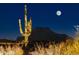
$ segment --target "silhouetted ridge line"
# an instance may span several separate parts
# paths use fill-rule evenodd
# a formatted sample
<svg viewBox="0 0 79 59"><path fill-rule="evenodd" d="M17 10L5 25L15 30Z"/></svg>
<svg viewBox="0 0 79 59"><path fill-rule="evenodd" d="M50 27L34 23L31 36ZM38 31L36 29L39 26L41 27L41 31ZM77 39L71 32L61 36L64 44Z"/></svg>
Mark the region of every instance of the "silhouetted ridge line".
<svg viewBox="0 0 79 59"><path fill-rule="evenodd" d="M32 30L32 32L30 36L29 37L29 41L59 41L67 39L68 38L72 38L65 34L60 34L56 33L48 28L45 28L39 27L37 28Z"/></svg>
<svg viewBox="0 0 79 59"><path fill-rule="evenodd" d="M6 42L10 43L17 42L15 40L7 39L0 39L0 44L1 42L4 43L8 43Z"/></svg>

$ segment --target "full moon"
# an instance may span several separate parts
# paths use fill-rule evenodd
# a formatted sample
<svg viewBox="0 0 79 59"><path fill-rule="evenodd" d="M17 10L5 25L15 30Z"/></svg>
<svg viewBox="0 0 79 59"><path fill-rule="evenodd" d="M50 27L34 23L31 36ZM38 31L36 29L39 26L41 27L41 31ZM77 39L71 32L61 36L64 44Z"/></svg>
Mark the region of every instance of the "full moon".
<svg viewBox="0 0 79 59"><path fill-rule="evenodd" d="M59 9L57 12L56 10L56 15L59 16L61 16L62 13Z"/></svg>

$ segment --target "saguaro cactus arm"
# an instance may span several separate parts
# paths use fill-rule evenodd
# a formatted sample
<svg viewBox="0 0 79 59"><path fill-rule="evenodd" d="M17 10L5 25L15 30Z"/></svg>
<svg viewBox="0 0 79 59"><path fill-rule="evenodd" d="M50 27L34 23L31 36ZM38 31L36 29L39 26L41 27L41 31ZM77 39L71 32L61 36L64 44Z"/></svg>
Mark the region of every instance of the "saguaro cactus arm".
<svg viewBox="0 0 79 59"><path fill-rule="evenodd" d="M31 35L32 27L32 19L31 17L29 22L28 20L27 26L27 30Z"/></svg>
<svg viewBox="0 0 79 59"><path fill-rule="evenodd" d="M22 29L21 23L21 19L19 19L19 26L21 35L24 35Z"/></svg>

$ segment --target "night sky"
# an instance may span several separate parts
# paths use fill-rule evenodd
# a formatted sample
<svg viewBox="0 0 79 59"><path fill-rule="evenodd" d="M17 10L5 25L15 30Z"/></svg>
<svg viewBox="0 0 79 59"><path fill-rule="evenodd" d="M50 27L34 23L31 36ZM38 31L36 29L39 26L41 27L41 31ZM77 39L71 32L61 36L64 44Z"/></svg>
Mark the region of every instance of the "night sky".
<svg viewBox="0 0 79 59"><path fill-rule="evenodd" d="M59 33L67 34L68 35L73 36L75 32L74 25L75 25L79 24L79 4L55 4L51 3L53 4L27 4L28 14L28 21L31 16L32 18L32 22L33 20L32 25L33 23L33 28L40 27L49 27L51 30L56 32ZM24 5L26 4L0 4L0 38L3 38L16 39L18 35L19 37L20 35L18 21L19 17L22 21L22 25L24 21ZM59 16L56 15L57 10L60 10L61 11L61 15ZM23 24L22 26L24 26Z"/></svg>

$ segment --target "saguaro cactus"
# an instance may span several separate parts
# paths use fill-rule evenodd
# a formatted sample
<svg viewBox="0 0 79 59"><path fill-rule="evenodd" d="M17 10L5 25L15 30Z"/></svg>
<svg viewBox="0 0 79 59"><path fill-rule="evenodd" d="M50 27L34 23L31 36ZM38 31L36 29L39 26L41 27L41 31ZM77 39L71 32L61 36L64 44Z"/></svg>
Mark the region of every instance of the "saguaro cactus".
<svg viewBox="0 0 79 59"><path fill-rule="evenodd" d="M27 6L25 4L25 8L24 15L25 13L24 18L25 25L24 23L25 28L24 26L24 32L23 32L21 23L21 19L19 19L19 27L21 35L25 37L24 38L23 42L25 45L25 47L28 43L28 37L30 36L32 28L32 22L31 17L29 21L27 21L27 9L26 8Z"/></svg>

